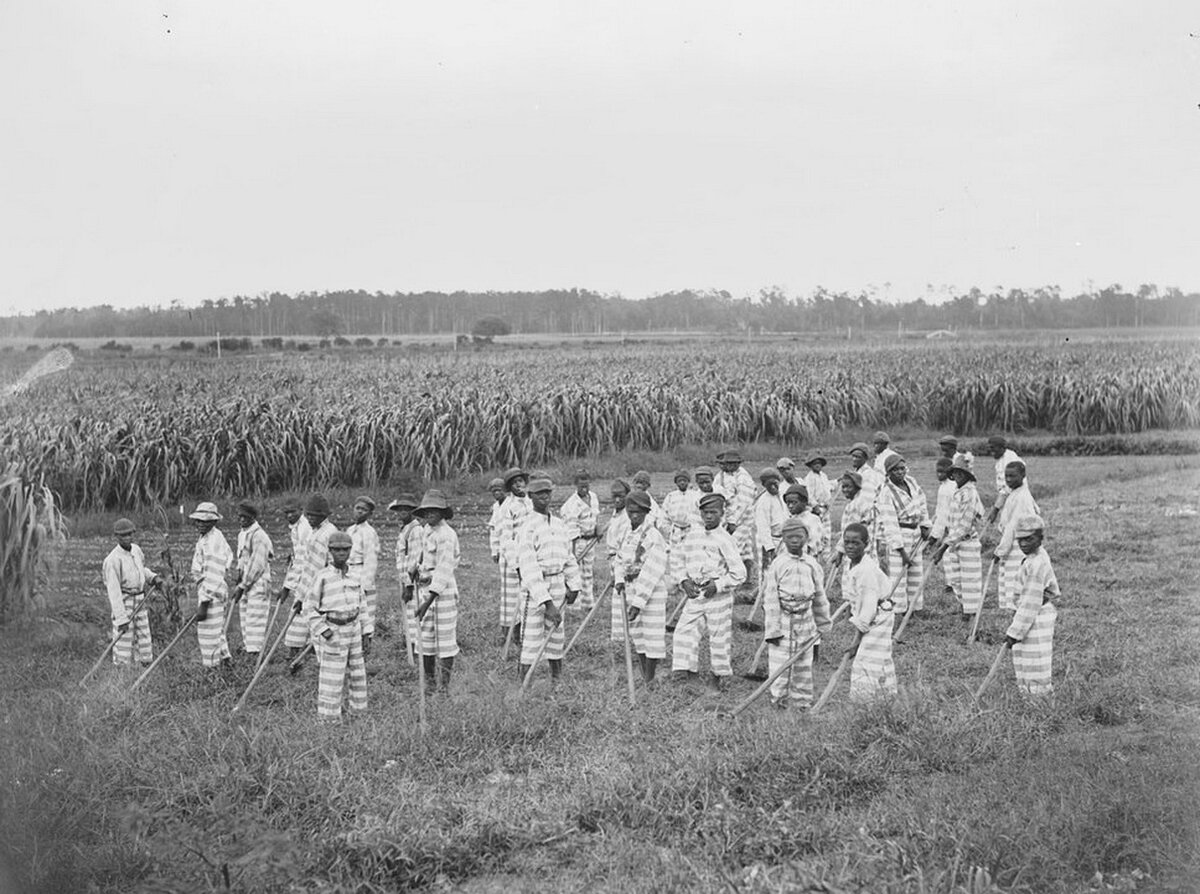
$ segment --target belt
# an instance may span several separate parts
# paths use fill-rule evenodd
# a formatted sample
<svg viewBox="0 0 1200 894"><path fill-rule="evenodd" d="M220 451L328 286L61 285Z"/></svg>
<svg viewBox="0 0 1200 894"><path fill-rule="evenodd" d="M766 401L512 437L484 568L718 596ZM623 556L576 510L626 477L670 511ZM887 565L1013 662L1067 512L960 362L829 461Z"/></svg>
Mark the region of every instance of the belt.
<svg viewBox="0 0 1200 894"><path fill-rule="evenodd" d="M122 594L128 596L137 596L141 595L145 592L144 587L142 589L134 590L130 590L122 588Z"/></svg>
<svg viewBox="0 0 1200 894"><path fill-rule="evenodd" d="M557 570L552 570L544 568L540 568L541 572L544 577L556 577L564 575L564 571L561 567Z"/></svg>
<svg viewBox="0 0 1200 894"><path fill-rule="evenodd" d="M358 619L359 611L348 612L330 611L328 612L321 612L326 622L336 626L343 626L351 623Z"/></svg>
<svg viewBox="0 0 1200 894"><path fill-rule="evenodd" d="M899 527L907 529L915 529L918 527L918 523L912 522L899 522Z"/></svg>

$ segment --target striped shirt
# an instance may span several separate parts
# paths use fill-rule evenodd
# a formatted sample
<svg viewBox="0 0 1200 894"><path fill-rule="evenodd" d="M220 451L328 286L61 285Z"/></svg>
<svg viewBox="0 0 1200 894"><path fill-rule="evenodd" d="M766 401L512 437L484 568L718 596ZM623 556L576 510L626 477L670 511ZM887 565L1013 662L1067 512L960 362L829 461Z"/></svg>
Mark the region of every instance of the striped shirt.
<svg viewBox="0 0 1200 894"><path fill-rule="evenodd" d="M227 594L225 574L235 558L223 534L215 526L199 538L194 550L191 568L191 579L197 585L197 592L200 603L215 599L223 599Z"/></svg>
<svg viewBox="0 0 1200 894"><path fill-rule="evenodd" d="M565 576L566 589L577 590L582 586L578 565L571 547L570 530L562 519L554 515L544 515L531 511L519 531L519 567L523 585L528 588L532 603L540 604L551 600L550 579Z"/></svg>
<svg viewBox="0 0 1200 894"><path fill-rule="evenodd" d="M730 591L743 583L746 577L746 571L737 546L730 534L720 526L710 530L700 527L689 532L683 544L685 569L689 579L696 584L716 583L718 592Z"/></svg>
<svg viewBox="0 0 1200 894"><path fill-rule="evenodd" d="M1008 464L1012 462L1023 462L1020 456L1014 451L1006 448L1001 457L995 461L995 483L997 498L998 500L1006 496L1010 493L1010 489L1007 485L1005 479L1005 471Z"/></svg>
<svg viewBox="0 0 1200 894"><path fill-rule="evenodd" d="M881 490L876 502L880 524L890 548L895 549L901 548L905 542L901 534L901 528L912 528L930 525L925 493L911 476L905 476L908 492L889 480Z"/></svg>
<svg viewBox="0 0 1200 894"><path fill-rule="evenodd" d="M460 549L457 534L444 520L437 524L425 527L418 567L418 579L421 584L440 596L457 595L458 591L455 573L460 560Z"/></svg>
<svg viewBox="0 0 1200 894"><path fill-rule="evenodd" d="M332 560L327 546L330 536L338 530L327 518L312 534L308 540L301 564L301 574L298 588L301 600L307 601L316 583L316 579L322 568L326 567Z"/></svg>
<svg viewBox="0 0 1200 894"><path fill-rule="evenodd" d="M418 520L412 519L401 530L397 538L396 551L396 567L401 587L406 587L413 584L413 576L418 570L424 537L424 529Z"/></svg>
<svg viewBox="0 0 1200 894"><path fill-rule="evenodd" d="M114 621L118 625L129 621L124 604L124 595L139 595L143 593L147 584L157 577L155 573L145 567L143 551L137 544L131 544L130 549L125 551L119 544L107 555L102 564L102 574Z"/></svg>
<svg viewBox="0 0 1200 894"><path fill-rule="evenodd" d="M662 509L665 519L665 524L670 530L670 537L677 540L682 538L691 527L701 525L702 521L699 509L700 490L689 488L680 492L677 488L666 495L662 503Z"/></svg>
<svg viewBox="0 0 1200 894"><path fill-rule="evenodd" d="M843 508L841 519L841 530L843 534L845 530L850 524L857 523L867 526L869 539L874 540L882 538L882 533L879 529L878 520L878 511L872 495L863 488ZM845 553L839 538L838 552Z"/></svg>
<svg viewBox="0 0 1200 894"><path fill-rule="evenodd" d="M371 524L366 521L349 526L346 532L352 537L352 546L348 561L358 571L364 590L375 591L380 547L380 541L377 532Z"/></svg>
<svg viewBox="0 0 1200 894"><path fill-rule="evenodd" d="M666 596L666 577L668 565L667 545L662 533L650 523L648 517L637 530L627 530L617 550L613 563L613 579L618 582L626 580L626 598L629 605L642 609L655 594ZM627 580L627 576L634 576L632 581Z"/></svg>
<svg viewBox="0 0 1200 894"><path fill-rule="evenodd" d="M1001 533L1001 539L995 550L995 556L1005 557L1016 548L1015 539L1015 529L1017 521L1023 516L1032 515L1040 515L1040 510L1027 485L1023 484L1009 493L1000 511L998 522Z"/></svg>
<svg viewBox="0 0 1200 894"><path fill-rule="evenodd" d="M873 469L880 474L886 477L887 472L886 467L886 462L889 457L898 454L889 447L885 447L884 450L877 454L873 462Z"/></svg>
<svg viewBox="0 0 1200 894"><path fill-rule="evenodd" d="M314 636L320 636L327 626L326 613L333 612L349 614L361 612L365 606L362 582L356 570L347 565L343 570L331 564L323 567L315 575L311 590L304 600L305 617Z"/></svg>
<svg viewBox="0 0 1200 894"><path fill-rule="evenodd" d="M248 592L258 584L268 585L271 581L270 560L273 556L273 545L265 530L255 521L249 527L239 530L237 538L237 568L240 572L239 584L243 590Z"/></svg>
<svg viewBox="0 0 1200 894"><path fill-rule="evenodd" d="M944 536L947 530L950 505L953 495L957 489L956 483L951 478L939 484L937 494L931 534L931 539L937 540Z"/></svg>
<svg viewBox="0 0 1200 894"><path fill-rule="evenodd" d="M881 570L873 557L865 555L857 565L848 566L843 573L842 590L844 598L850 602L851 610L850 623L862 633L867 633L873 626L892 622L892 605L891 599L886 599L889 590L887 577Z"/></svg>
<svg viewBox="0 0 1200 894"><path fill-rule="evenodd" d="M874 502L878 498L878 494L885 484L886 479L885 475L877 471L868 464L865 464L856 470L860 475L862 479L862 492L867 494L869 501Z"/></svg>
<svg viewBox="0 0 1200 894"><path fill-rule="evenodd" d="M754 515L756 542L759 549L772 551L780 548L782 537L782 525L788 519L790 513L781 495L777 494L773 496L765 490L755 502L755 511Z"/></svg>
<svg viewBox="0 0 1200 894"><path fill-rule="evenodd" d="M493 503L490 516L487 523L489 538L489 551L494 561L500 557L500 514L503 503L501 501Z"/></svg>
<svg viewBox="0 0 1200 894"><path fill-rule="evenodd" d="M291 554L285 576L284 587L295 591L299 585L301 574L301 568L308 540L313 532L306 517L302 514L295 524L289 524L289 535L291 547Z"/></svg>
<svg viewBox="0 0 1200 894"><path fill-rule="evenodd" d="M815 621L822 628L830 623L829 605L819 564L811 556L796 556L785 550L779 553L766 571L764 577L764 638L769 639L783 635L784 615L803 614L811 610Z"/></svg>
<svg viewBox="0 0 1200 894"><path fill-rule="evenodd" d="M952 493L944 541L949 546L954 546L964 541L977 539L980 532L984 510L974 482L969 481Z"/></svg>
<svg viewBox="0 0 1200 894"><path fill-rule="evenodd" d="M794 517L801 521L807 530L808 536L804 549L806 555L814 556L822 552L826 545L824 527L819 517L814 514L810 509L806 508L803 512L797 513Z"/></svg>
<svg viewBox="0 0 1200 894"><path fill-rule="evenodd" d="M739 466L735 472L730 473L720 470L714 479L714 491L725 496L726 502L723 522L727 524L739 525L752 523L753 518L754 500L757 488L754 480L744 467Z"/></svg>
<svg viewBox="0 0 1200 894"><path fill-rule="evenodd" d="M824 472L811 471L799 482L806 488L810 505L827 509L832 501L833 493L833 483Z"/></svg>
<svg viewBox="0 0 1200 894"><path fill-rule="evenodd" d="M500 551L510 565L516 565L519 560L518 537L523 523L531 511L531 505L528 497L520 497L510 493L501 505L500 516L499 537Z"/></svg>
<svg viewBox="0 0 1200 894"><path fill-rule="evenodd" d="M596 494L589 492L586 499L579 496L578 492L573 492L563 504L560 510L560 517L565 522L572 533L572 539L585 538L590 538L597 533L597 524L599 516L599 503Z"/></svg>
<svg viewBox="0 0 1200 894"><path fill-rule="evenodd" d="M1005 635L1019 641L1024 639L1038 616L1045 601L1050 597L1059 597L1061 592L1047 552L1044 548L1040 547L1034 554L1024 556L1018 575L1019 596L1016 612Z"/></svg>
<svg viewBox="0 0 1200 894"><path fill-rule="evenodd" d="M630 528L630 522L627 514L623 508L621 511L614 514L606 529L605 538L606 554L611 563L625 534Z"/></svg>

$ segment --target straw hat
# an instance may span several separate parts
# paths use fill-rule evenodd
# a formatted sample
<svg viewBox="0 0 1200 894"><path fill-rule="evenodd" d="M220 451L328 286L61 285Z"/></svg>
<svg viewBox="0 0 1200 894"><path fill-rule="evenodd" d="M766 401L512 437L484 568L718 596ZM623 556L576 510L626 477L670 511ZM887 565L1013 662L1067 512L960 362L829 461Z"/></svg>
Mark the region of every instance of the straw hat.
<svg viewBox="0 0 1200 894"><path fill-rule="evenodd" d="M453 519L453 510L449 505L445 497L440 490L431 489L424 494L420 503L414 512L419 516L424 510L434 509L439 510L445 519Z"/></svg>
<svg viewBox="0 0 1200 894"><path fill-rule="evenodd" d="M189 515L189 519L205 521L217 521L223 519L214 503L208 502L201 502L197 506L194 512Z"/></svg>

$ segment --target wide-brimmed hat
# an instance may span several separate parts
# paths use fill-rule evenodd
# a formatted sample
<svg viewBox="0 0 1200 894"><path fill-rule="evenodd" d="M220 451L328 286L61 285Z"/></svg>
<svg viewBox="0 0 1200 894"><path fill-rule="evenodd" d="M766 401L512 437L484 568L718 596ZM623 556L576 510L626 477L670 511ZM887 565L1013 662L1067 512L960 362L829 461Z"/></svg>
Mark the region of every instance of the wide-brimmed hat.
<svg viewBox="0 0 1200 894"><path fill-rule="evenodd" d="M122 517L115 521L112 531L114 535L132 534L136 531L136 527L130 519Z"/></svg>
<svg viewBox="0 0 1200 894"><path fill-rule="evenodd" d="M551 479L543 476L534 478L530 480L527 486L527 493L532 494L542 492L553 491L553 483Z"/></svg>
<svg viewBox="0 0 1200 894"><path fill-rule="evenodd" d="M328 549L339 548L352 548L353 544L353 540L349 534L343 531L335 531L329 537L327 543Z"/></svg>
<svg viewBox="0 0 1200 894"><path fill-rule="evenodd" d="M644 511L649 512L651 508L651 500L648 493L640 491L634 491L626 498L626 507L637 507Z"/></svg>
<svg viewBox="0 0 1200 894"><path fill-rule="evenodd" d="M328 499L322 494L313 494L308 499L304 508L305 513L319 514L328 517L332 512L331 505Z"/></svg>
<svg viewBox="0 0 1200 894"><path fill-rule="evenodd" d="M440 511L445 519L453 519L453 511L442 492L436 489L431 489L425 492L419 505L416 507L415 514L419 515L424 511L430 509L435 509Z"/></svg>
<svg viewBox="0 0 1200 894"><path fill-rule="evenodd" d="M760 481L764 482L768 480L781 480L782 477L778 469L773 467L765 467L760 472L758 477Z"/></svg>
<svg viewBox="0 0 1200 894"><path fill-rule="evenodd" d="M776 463L776 467L781 470L785 469L789 470L795 468L795 462L792 458L784 456L778 459Z"/></svg>
<svg viewBox="0 0 1200 894"><path fill-rule="evenodd" d="M810 467L817 462L828 464L828 461L826 457L818 451L814 451L809 453L804 462L805 465Z"/></svg>
<svg viewBox="0 0 1200 894"><path fill-rule="evenodd" d="M214 503L208 502L201 502L197 506L194 512L189 515L189 519L207 521L217 521L223 518Z"/></svg>
<svg viewBox="0 0 1200 894"><path fill-rule="evenodd" d="M976 476L969 467L965 457L960 457L953 460L950 469L951 473L957 471L967 474L969 481L976 481Z"/></svg>
<svg viewBox="0 0 1200 894"><path fill-rule="evenodd" d="M503 483L506 488L510 486L511 482L516 478L521 477L528 479L528 474L519 467L512 467L505 472L503 478Z"/></svg>
<svg viewBox="0 0 1200 894"><path fill-rule="evenodd" d="M498 487L504 489L505 483L503 478L492 478L487 487L490 490Z"/></svg>
<svg viewBox="0 0 1200 894"><path fill-rule="evenodd" d="M885 471L889 472L897 465L905 461L904 457L897 453L893 453L888 456L884 462Z"/></svg>
<svg viewBox="0 0 1200 894"><path fill-rule="evenodd" d="M1015 522L1014 536L1021 537L1029 536L1039 531L1043 531L1045 526L1043 519L1039 516L1034 514L1030 514L1021 517Z"/></svg>
<svg viewBox="0 0 1200 894"><path fill-rule="evenodd" d="M400 494L388 504L388 510L398 510L404 508L414 509L419 505L419 501L413 493L405 492Z"/></svg>

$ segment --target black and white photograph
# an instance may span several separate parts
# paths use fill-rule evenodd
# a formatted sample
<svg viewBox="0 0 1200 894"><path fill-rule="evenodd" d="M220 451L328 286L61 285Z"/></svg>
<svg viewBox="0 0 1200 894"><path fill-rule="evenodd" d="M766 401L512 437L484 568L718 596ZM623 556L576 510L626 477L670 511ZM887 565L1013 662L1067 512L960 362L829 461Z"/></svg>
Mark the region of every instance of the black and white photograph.
<svg viewBox="0 0 1200 894"><path fill-rule="evenodd" d="M6 0L0 17L0 894L733 892L747 894L1191 894L1200 890L1200 12L1196 3L802 0L459 3Z"/></svg>

